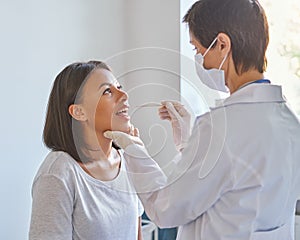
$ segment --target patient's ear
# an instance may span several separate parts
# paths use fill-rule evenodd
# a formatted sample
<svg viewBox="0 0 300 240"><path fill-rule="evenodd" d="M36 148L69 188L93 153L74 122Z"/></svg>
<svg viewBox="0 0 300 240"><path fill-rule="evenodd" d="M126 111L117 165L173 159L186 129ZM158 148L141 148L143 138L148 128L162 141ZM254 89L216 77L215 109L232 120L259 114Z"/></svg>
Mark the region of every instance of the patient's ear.
<svg viewBox="0 0 300 240"><path fill-rule="evenodd" d="M87 120L85 112L82 106L78 104L73 104L69 106L68 111L69 109L69 114L75 119L79 121L85 121Z"/></svg>

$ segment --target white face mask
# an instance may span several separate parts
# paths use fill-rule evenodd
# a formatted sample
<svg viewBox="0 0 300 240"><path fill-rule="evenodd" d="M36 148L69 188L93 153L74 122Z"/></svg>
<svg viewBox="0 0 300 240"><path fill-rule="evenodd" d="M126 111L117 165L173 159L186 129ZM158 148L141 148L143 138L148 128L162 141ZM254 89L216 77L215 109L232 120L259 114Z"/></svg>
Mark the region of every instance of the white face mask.
<svg viewBox="0 0 300 240"><path fill-rule="evenodd" d="M195 59L196 71L198 76L203 83L210 88L213 89L224 92L229 92L229 90L226 86L225 84L225 80L224 71L220 69L223 65L227 57L227 53L220 65L219 69L205 69L203 64L205 55L206 55L213 45L217 40L217 38L214 39L214 40L208 48L203 55L203 57L201 53L195 55Z"/></svg>

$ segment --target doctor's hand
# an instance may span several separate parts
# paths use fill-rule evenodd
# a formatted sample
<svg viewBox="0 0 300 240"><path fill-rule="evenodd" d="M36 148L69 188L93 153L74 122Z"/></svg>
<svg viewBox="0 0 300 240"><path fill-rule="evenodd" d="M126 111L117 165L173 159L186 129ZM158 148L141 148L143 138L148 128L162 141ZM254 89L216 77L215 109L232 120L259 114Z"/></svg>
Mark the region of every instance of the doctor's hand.
<svg viewBox="0 0 300 240"><path fill-rule="evenodd" d="M112 141L121 148L124 149L128 146L134 144L144 146L144 145L142 141L139 137L138 129L134 128L134 130L129 134L119 131L107 131L103 133L104 137L114 140ZM131 134L133 135L130 135Z"/></svg>
<svg viewBox="0 0 300 240"><path fill-rule="evenodd" d="M173 130L173 134L174 142L176 146L176 149L179 151L183 150L186 146L188 142L188 140L191 134L191 115L184 107L180 102L172 101L165 101L161 103L163 105L159 110L159 115L162 120L166 119L171 121L172 126Z"/></svg>

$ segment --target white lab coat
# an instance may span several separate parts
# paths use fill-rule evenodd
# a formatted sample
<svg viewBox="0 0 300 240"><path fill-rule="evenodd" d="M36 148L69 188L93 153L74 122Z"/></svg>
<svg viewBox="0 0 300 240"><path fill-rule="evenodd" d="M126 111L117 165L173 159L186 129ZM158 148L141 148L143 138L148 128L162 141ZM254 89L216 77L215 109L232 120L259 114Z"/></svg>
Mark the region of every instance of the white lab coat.
<svg viewBox="0 0 300 240"><path fill-rule="evenodd" d="M226 99L222 105L197 118L194 125L193 132L188 145L183 151L173 162L175 166L171 175L165 176L156 163L147 154L143 147L131 145L125 149L125 157L128 163L129 172L134 172L139 174L132 174L131 178L144 205L147 214L159 227L172 227L179 226L177 239L186 240L223 240L227 239L250 240L294 240L293 223L296 201L300 195L300 122L288 107L282 94L281 87L269 84L251 84L239 90Z"/></svg>

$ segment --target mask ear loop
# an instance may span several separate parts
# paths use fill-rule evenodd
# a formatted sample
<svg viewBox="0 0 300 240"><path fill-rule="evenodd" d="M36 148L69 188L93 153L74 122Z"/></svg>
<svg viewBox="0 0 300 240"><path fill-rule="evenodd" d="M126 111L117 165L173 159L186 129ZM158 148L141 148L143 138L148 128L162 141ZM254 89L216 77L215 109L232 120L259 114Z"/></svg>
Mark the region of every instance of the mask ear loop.
<svg viewBox="0 0 300 240"><path fill-rule="evenodd" d="M219 69L217 70L221 70L221 69L228 56L228 53L226 53L226 54L220 65Z"/></svg>
<svg viewBox="0 0 300 240"><path fill-rule="evenodd" d="M215 43L218 39L218 38L217 36L209 46L205 52L204 51L203 57L205 57L205 56Z"/></svg>

